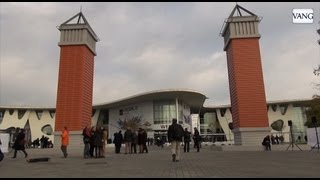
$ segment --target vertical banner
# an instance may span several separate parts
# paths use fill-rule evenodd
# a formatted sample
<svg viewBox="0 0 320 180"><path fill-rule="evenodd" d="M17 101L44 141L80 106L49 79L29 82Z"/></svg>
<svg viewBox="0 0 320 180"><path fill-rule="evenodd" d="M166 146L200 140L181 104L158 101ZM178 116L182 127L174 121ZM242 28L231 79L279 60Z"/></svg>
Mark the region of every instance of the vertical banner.
<svg viewBox="0 0 320 180"><path fill-rule="evenodd" d="M318 128L309 128L307 129L307 133L308 145L310 145L312 147L317 144L316 130L317 130L318 138L319 142L320 140L320 127L316 127Z"/></svg>
<svg viewBox="0 0 320 180"><path fill-rule="evenodd" d="M9 145L10 135L7 133L0 133L0 139L2 144L0 146L2 152L5 153L9 152Z"/></svg>

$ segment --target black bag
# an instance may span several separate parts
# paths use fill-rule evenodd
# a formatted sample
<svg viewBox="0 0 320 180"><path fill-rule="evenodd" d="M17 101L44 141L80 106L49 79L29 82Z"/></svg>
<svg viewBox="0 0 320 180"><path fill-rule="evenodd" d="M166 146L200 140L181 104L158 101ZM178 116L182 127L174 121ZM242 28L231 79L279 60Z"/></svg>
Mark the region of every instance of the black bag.
<svg viewBox="0 0 320 180"><path fill-rule="evenodd" d="M90 139L89 138L85 138L84 141L85 145L86 144L90 142Z"/></svg>

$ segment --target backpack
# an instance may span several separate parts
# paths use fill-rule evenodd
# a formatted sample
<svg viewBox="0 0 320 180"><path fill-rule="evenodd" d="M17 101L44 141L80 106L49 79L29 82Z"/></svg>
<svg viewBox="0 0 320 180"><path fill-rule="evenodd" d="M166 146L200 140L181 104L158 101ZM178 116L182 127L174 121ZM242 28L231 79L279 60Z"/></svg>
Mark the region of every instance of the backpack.
<svg viewBox="0 0 320 180"><path fill-rule="evenodd" d="M173 136L174 134L174 139L182 139L182 138L184 135L184 131L182 127L180 127L182 126L178 124L174 127Z"/></svg>

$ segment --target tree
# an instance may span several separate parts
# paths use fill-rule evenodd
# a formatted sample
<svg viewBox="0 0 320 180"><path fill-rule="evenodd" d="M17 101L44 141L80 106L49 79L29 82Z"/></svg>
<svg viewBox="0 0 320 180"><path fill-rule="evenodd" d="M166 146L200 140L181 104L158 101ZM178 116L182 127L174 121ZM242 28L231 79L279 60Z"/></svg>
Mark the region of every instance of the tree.
<svg viewBox="0 0 320 180"><path fill-rule="evenodd" d="M313 98L308 107L306 111L307 118L307 122L305 124L308 128L313 127L314 127L314 124L312 122L312 117L316 117L316 127L320 126L320 83L316 84L315 83L315 88L319 90L319 94L317 94L313 95ZM317 75L320 79L320 63L317 68L315 68L313 72L316 77ZM320 27L318 30L317 28L317 32L320 36ZM320 40L319 38L318 43L320 46ZM320 21L319 22L320 24Z"/></svg>
<svg viewBox="0 0 320 180"><path fill-rule="evenodd" d="M151 125L147 120L146 122L142 124L144 129L147 131L152 131Z"/></svg>
<svg viewBox="0 0 320 180"><path fill-rule="evenodd" d="M316 126L320 126L320 95L314 95L312 100L310 101L306 110L307 120L305 124L308 128L314 127L314 124L312 122L312 117L316 117L317 121Z"/></svg>

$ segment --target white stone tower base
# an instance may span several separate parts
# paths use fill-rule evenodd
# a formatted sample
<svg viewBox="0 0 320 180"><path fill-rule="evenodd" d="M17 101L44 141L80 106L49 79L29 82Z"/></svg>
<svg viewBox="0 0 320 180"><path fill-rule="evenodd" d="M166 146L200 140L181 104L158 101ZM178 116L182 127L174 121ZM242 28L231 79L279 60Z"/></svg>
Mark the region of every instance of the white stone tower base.
<svg viewBox="0 0 320 180"><path fill-rule="evenodd" d="M270 128L268 127L246 127L244 128L236 128L232 130L234 134L234 145L230 146L223 146L222 149L224 151L234 150L235 151L239 150L240 151L262 151L263 149L262 142L264 137L271 134L270 133Z"/></svg>
<svg viewBox="0 0 320 180"><path fill-rule="evenodd" d="M82 131L69 131L69 144L67 148L70 149L80 149L84 147L83 140ZM61 145L61 137L62 131L56 131L54 134L54 148L60 149Z"/></svg>

